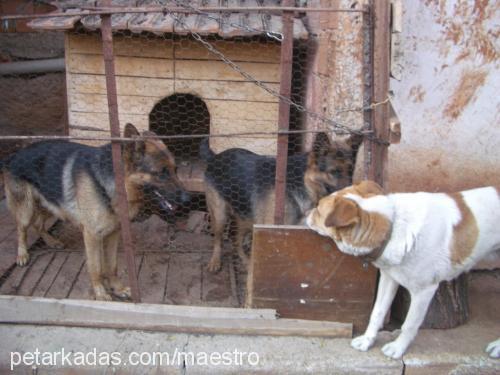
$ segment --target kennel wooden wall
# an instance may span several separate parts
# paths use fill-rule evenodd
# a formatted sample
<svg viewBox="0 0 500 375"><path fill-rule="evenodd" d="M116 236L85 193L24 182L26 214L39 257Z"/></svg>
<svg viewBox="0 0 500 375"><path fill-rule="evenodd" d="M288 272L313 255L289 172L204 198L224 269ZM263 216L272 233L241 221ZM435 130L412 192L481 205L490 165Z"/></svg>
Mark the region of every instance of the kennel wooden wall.
<svg viewBox="0 0 500 375"><path fill-rule="evenodd" d="M135 13L125 13L113 16L112 23L118 95L119 120L122 125L130 121L143 131L150 128L149 115L155 105L163 99L175 94L191 94L203 100L210 115L210 134L256 132L274 132L278 131L279 98L250 81L196 41L186 35L189 31L216 38L213 42L217 50L251 76L278 93L280 78L280 43L278 39L282 31L281 17L250 13L245 15L248 28L232 26L240 21L240 14L229 14L219 22L199 14L185 14L185 25L160 13L144 15ZM103 136L102 131L108 131L109 121L99 19L94 16L84 17L75 17L33 20L29 25L36 30L67 30L65 43L68 105L68 117L71 136ZM253 138L214 138L210 140L212 149L217 152L233 147L243 147L261 154L276 155L277 150L275 134ZM307 39L308 33L301 19L297 17L294 21L293 39ZM276 5L274 0L260 3L255 2L255 6ZM277 36L276 40L258 38L270 33ZM123 0L120 5L136 5ZM217 5L219 1L213 1L208 4ZM142 2L151 5L155 2Z"/></svg>
<svg viewBox="0 0 500 375"><path fill-rule="evenodd" d="M116 36L114 42L120 124L131 122L144 131L149 129L149 115L155 104L164 98L177 93L192 94L204 100L210 114L210 134L247 132L251 123L253 131L277 131L278 99L251 82L245 82L245 78L209 53L204 47L186 39L185 43L159 37L152 39ZM66 38L66 65L69 121L72 125L69 135L101 135L102 130L107 131L109 126L108 110L101 41L98 34L77 34L67 33ZM280 45L276 43L248 43L228 41L219 42L216 46L256 78L278 90L279 84ZM214 138L211 145L217 153L231 147L245 147L262 154L274 154L276 150L275 136L250 141L240 138ZM92 132L92 127L98 128Z"/></svg>

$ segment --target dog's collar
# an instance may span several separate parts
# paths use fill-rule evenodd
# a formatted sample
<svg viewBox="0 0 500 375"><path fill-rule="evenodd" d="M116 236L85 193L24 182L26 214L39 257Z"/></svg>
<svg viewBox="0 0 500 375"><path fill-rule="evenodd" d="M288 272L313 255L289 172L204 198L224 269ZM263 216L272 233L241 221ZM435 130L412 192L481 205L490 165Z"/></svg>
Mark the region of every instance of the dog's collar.
<svg viewBox="0 0 500 375"><path fill-rule="evenodd" d="M384 240L381 245L373 249L373 250L366 254L360 257L363 262L363 263L367 263L376 261L383 253L387 245L391 238L392 234L392 224L391 222L390 227Z"/></svg>

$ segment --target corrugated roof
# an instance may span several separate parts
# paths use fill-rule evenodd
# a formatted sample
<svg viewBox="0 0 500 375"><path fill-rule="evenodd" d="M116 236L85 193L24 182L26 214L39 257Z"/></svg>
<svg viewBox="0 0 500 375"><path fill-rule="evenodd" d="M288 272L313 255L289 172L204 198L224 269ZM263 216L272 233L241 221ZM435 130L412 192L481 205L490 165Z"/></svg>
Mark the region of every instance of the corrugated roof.
<svg viewBox="0 0 500 375"><path fill-rule="evenodd" d="M240 36L271 35L281 34L282 28L281 16L262 12L235 13L227 12L220 12L208 13L195 11L199 7L248 7L281 6L280 0L157 0L113 0L111 5L125 7L169 6L176 7L184 7L193 13L175 13L171 15L167 13L125 13L112 15L112 30L129 30L135 33L139 33L144 31L159 34L168 33L187 34L192 31L202 35L218 35L224 38ZM71 0L67 1L56 1L52 3L60 8L55 12L66 12L69 17L55 17L35 19L28 24L34 29L41 30L70 30L81 24L85 29L92 30L99 29L101 21L99 15L83 16L70 14L80 12L86 7L100 6L101 1L81 0ZM294 39L307 39L308 33L301 19L294 17Z"/></svg>

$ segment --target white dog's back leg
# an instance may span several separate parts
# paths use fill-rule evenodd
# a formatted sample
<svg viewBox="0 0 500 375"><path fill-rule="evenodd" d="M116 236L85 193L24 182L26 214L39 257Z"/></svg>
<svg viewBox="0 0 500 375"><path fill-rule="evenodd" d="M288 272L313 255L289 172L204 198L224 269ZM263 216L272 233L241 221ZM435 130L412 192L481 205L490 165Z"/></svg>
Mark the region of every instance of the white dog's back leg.
<svg viewBox="0 0 500 375"><path fill-rule="evenodd" d="M486 349L486 353L487 351L491 358L500 358L500 338L490 343L489 344Z"/></svg>
<svg viewBox="0 0 500 375"><path fill-rule="evenodd" d="M376 338L378 332L381 328L385 317L395 296L398 286L397 282L395 281L388 275L385 272L381 271L376 300L370 318L369 324L364 334L356 338L351 341L351 346L356 349L362 351L368 350L373 344Z"/></svg>
<svg viewBox="0 0 500 375"><path fill-rule="evenodd" d="M411 301L409 310L403 325L402 324L401 333L397 339L385 345L382 350L385 355L392 358L400 358L404 353L409 345L415 337L421 324L422 324L431 301L438 287L438 283L420 291L414 292L410 291Z"/></svg>

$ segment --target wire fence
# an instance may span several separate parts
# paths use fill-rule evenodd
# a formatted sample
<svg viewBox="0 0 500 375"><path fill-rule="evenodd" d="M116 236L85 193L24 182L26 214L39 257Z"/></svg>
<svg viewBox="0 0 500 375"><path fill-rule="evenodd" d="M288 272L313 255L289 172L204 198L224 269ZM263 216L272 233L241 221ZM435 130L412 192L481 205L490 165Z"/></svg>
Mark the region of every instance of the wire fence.
<svg viewBox="0 0 500 375"><path fill-rule="evenodd" d="M61 82L62 73L8 74L0 78L0 100L7 104L0 112L0 121L8 126L0 134L5 197L16 227L35 227L41 239L33 245L22 234L17 237L17 264L44 271L34 284L9 285L9 280L22 268L10 268L0 283L0 293L43 295L60 292L62 297L108 299L129 297L123 263L135 269L143 302L239 306L244 301L246 268L250 254L252 224L272 223L277 198L278 136L288 135L283 202L285 224L299 224L321 197L351 184L360 143L366 140L386 146L388 142L375 136L365 115L390 98L374 103L367 92L370 82L352 83L352 77L366 76L368 58L363 55L370 21L365 8L323 9L324 13L338 11L353 28L321 51L325 32L307 31L307 12L316 11L310 8L245 7L213 7L214 2L173 2L168 4L150 8L88 8L81 4L76 11L66 8L38 19L61 28L69 14L77 20L64 33L65 73ZM119 214L114 150L106 142L119 143L127 206L136 250L134 256L116 255L123 221ZM111 15L117 110L122 136L108 136L110 127L109 78L103 60L103 17ZM280 12L294 10L294 41L290 64L292 80L290 97L280 92L282 26ZM330 58L340 46L357 52L359 71L351 72L353 63ZM290 106L288 130L279 129L281 102ZM58 79L63 88L56 92L47 92L47 79ZM70 287L58 292L60 275L71 279ZM9 63L23 60L18 53L2 52ZM51 268L58 270L50 283L43 280ZM102 243L107 257L95 250L95 243ZM57 112L56 127L47 113ZM13 21L21 17L2 17ZM20 103L18 97L29 99ZM23 126L29 118L30 127Z"/></svg>

